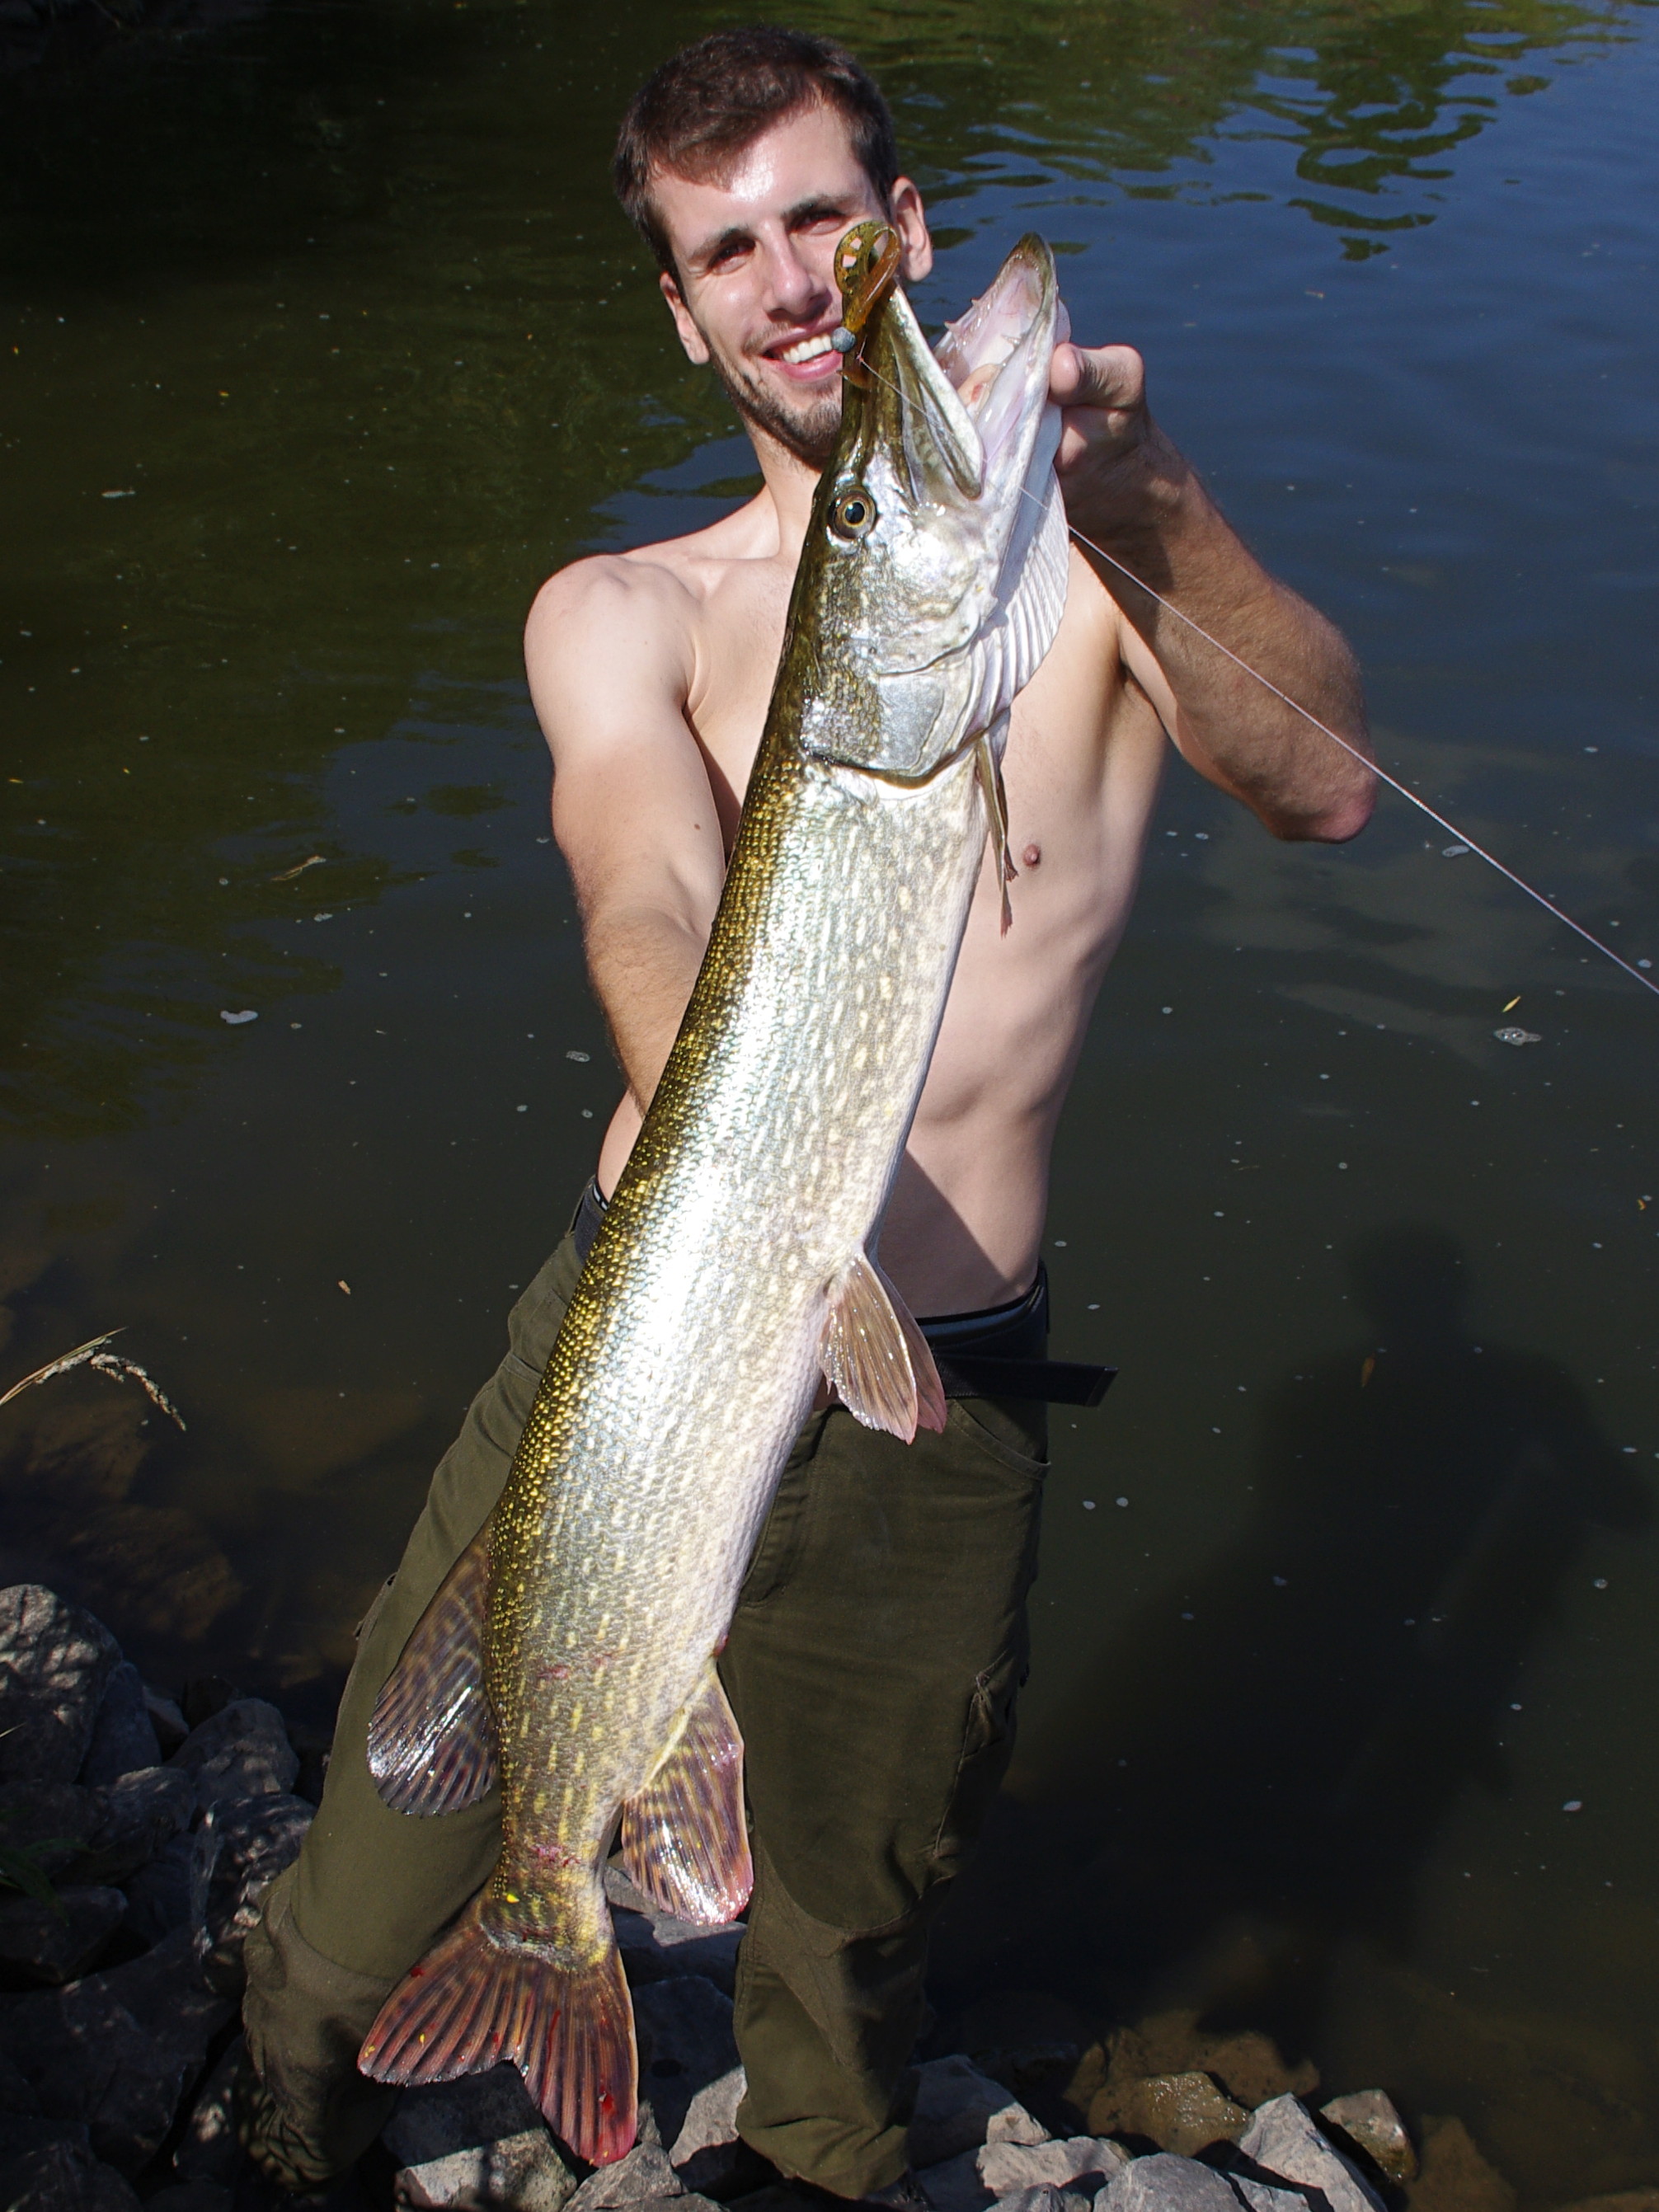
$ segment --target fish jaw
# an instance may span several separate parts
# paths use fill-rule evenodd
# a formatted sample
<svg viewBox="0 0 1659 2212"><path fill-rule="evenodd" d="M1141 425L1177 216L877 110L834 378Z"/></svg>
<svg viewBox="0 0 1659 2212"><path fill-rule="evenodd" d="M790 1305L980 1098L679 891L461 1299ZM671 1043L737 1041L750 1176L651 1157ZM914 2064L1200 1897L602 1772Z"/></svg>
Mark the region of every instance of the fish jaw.
<svg viewBox="0 0 1659 2212"><path fill-rule="evenodd" d="M874 310L860 343L861 380L848 384L836 452L821 479L798 574L780 685L794 682L801 702L798 739L809 756L907 781L921 780L996 726L1046 653L1064 610L1066 570L1064 520L1052 467L1060 434L1059 412L1048 398L1049 368L1062 317L1052 256L1042 240L1029 235L1012 251L987 295L946 337L942 362L929 349L902 292L896 288ZM825 636L837 641L833 662L822 651Z"/></svg>

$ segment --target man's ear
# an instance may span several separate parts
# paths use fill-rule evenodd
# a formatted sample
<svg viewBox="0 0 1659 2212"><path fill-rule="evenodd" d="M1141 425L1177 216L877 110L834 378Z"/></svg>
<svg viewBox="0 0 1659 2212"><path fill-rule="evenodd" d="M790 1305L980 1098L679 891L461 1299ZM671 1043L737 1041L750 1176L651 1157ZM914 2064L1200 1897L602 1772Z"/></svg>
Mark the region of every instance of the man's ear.
<svg viewBox="0 0 1659 2212"><path fill-rule="evenodd" d="M930 273L933 260L933 246L920 191L913 181L902 176L895 181L890 198L890 217L900 235L902 251L900 274L906 284L918 281Z"/></svg>
<svg viewBox="0 0 1659 2212"><path fill-rule="evenodd" d="M682 345L690 361L696 366L707 366L711 357L709 349L689 313L675 277L668 270L659 271L659 288L674 320Z"/></svg>

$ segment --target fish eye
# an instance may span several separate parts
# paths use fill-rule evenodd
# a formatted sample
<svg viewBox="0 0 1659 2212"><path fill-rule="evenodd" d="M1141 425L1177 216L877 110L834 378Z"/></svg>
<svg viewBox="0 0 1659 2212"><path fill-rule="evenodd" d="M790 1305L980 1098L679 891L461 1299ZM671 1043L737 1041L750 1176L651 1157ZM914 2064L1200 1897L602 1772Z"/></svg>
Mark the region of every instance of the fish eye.
<svg viewBox="0 0 1659 2212"><path fill-rule="evenodd" d="M843 489L833 501L830 517L831 528L842 538L856 540L867 533L876 520L877 511L873 500L862 486L855 485Z"/></svg>

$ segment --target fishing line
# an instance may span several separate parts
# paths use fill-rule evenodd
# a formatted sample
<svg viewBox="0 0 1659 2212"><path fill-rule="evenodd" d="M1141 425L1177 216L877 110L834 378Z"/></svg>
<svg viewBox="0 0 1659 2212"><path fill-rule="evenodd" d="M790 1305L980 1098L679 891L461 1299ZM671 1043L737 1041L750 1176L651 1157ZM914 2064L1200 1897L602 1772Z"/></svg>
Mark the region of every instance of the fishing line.
<svg viewBox="0 0 1659 2212"><path fill-rule="evenodd" d="M1068 523L1069 535L1103 561L1280 702L1489 866L1510 883L1655 996L1659 998L1659 984L1617 952L1465 831L1272 681L1116 558ZM866 362L865 368L904 402L907 395ZM1043 503L1022 485L1022 495L1041 507Z"/></svg>

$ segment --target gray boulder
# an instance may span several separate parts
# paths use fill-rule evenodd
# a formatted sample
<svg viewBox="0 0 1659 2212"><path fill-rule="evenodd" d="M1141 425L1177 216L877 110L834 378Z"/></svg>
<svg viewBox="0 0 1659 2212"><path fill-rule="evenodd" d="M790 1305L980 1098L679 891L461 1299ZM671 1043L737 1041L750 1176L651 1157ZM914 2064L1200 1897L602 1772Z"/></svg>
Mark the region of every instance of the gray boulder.
<svg viewBox="0 0 1659 2212"><path fill-rule="evenodd" d="M40 2108L38 2100L26 2077L9 2058L0 2053L0 2122L8 2115L38 2114Z"/></svg>
<svg viewBox="0 0 1659 2212"><path fill-rule="evenodd" d="M1323 2212L1325 2200L1321 2191L1283 2185L1280 2182L1269 2182L1246 2172L1234 2171L1228 2175L1234 2189L1249 2212Z"/></svg>
<svg viewBox="0 0 1659 2212"><path fill-rule="evenodd" d="M116 1639L94 1617L40 1585L23 1583L0 1589L0 1784L71 1783L82 1766L107 1680L121 1658Z"/></svg>
<svg viewBox="0 0 1659 2212"><path fill-rule="evenodd" d="M927 2062L919 2068L916 2100L908 2131L911 2163L915 2169L931 2167L992 2141L1018 2144L1037 2144L1046 2140L1046 2131L1004 2086L985 2074L963 2055L956 2054Z"/></svg>
<svg viewBox="0 0 1659 2212"><path fill-rule="evenodd" d="M123 1661L110 1673L94 1721L91 1738L76 1779L90 1787L112 1783L128 1773L160 1765L162 1753L149 1712L144 1686L135 1665Z"/></svg>
<svg viewBox="0 0 1659 2212"><path fill-rule="evenodd" d="M1239 2199L1221 2175L1206 2166L1174 2154L1158 2153L1128 2163L1095 2201L1095 2212L1239 2212Z"/></svg>
<svg viewBox="0 0 1659 2212"><path fill-rule="evenodd" d="M298 1774L299 1760L289 1741L282 1715L275 1706L258 1698L233 1700L193 1729L167 1763L168 1767L191 1778L197 1802L204 1809L218 1802L290 1791Z"/></svg>
<svg viewBox="0 0 1659 2212"><path fill-rule="evenodd" d="M1091 2199L1128 2162L1128 2153L1111 2140L1085 2136L1034 2145L1020 2145L1006 2142L987 2143L976 2155L976 2170L986 2189L997 2199L1041 2187L1079 2189Z"/></svg>
<svg viewBox="0 0 1659 2212"><path fill-rule="evenodd" d="M170 1838L187 1826L194 1809L194 1794L188 1778L159 1765L125 1775L106 1787L88 1792L94 1814L94 1825L82 1848L71 1857L65 1870L70 1881L118 1884L155 1857Z"/></svg>
<svg viewBox="0 0 1659 2212"><path fill-rule="evenodd" d="M245 2052L244 2038L236 2036L197 2094L173 2163L179 2182L232 2185L243 2155L236 2136L233 2103L235 2080Z"/></svg>
<svg viewBox="0 0 1659 2212"><path fill-rule="evenodd" d="M1322 2134L1298 2099L1288 2093L1259 2107L1237 2148L1268 2179L1300 2183L1322 2192L1329 2212L1383 2212L1382 2201L1355 2166Z"/></svg>
<svg viewBox="0 0 1659 2212"><path fill-rule="evenodd" d="M0 2166L0 2202L8 2212L139 2212L140 2199L121 2174L97 2160L84 2145L62 2142L49 2148L22 2154Z"/></svg>
<svg viewBox="0 0 1659 2212"><path fill-rule="evenodd" d="M646 1985L635 1993L635 2008L641 2099L650 2106L661 2145L672 2146L680 2139L696 2094L732 2074L739 2065L733 2033L732 2001L700 1975L684 1975Z"/></svg>
<svg viewBox="0 0 1659 2212"><path fill-rule="evenodd" d="M739 2064L695 2092L679 2130L669 2147L670 2161L687 2191L721 2197L738 2187L756 2159L738 2137L736 2114L747 2087L744 2068Z"/></svg>
<svg viewBox="0 0 1659 2212"><path fill-rule="evenodd" d="M1376 2088L1337 2097L1320 2106L1320 2117L1367 2154L1387 2178L1404 2186L1418 2176L1419 2165L1414 2146L1396 2107L1383 2091Z"/></svg>
<svg viewBox="0 0 1659 2212"><path fill-rule="evenodd" d="M381 2142L398 2164L398 2201L413 2207L514 2208L514 2212L560 2212L576 2189L575 2176L563 2162L515 2067L506 2063L483 2073L405 2091L382 2134Z"/></svg>
<svg viewBox="0 0 1659 2212"><path fill-rule="evenodd" d="M1062 2190L1048 2185L1039 2185L1012 2192L998 2200L997 2212L1091 2212L1092 2199L1091 2195L1081 2191Z"/></svg>
<svg viewBox="0 0 1659 2212"><path fill-rule="evenodd" d="M243 1985L242 1948L246 1935L257 1920L267 1886L296 1858L316 1808L297 1796L282 1793L216 1802L204 1817L201 1830L203 1847L212 1864L204 1907L208 1948L204 1970L210 1984L227 1995L239 1995Z"/></svg>
<svg viewBox="0 0 1659 2212"><path fill-rule="evenodd" d="M56 1905L48 1905L24 1896L0 1896L0 1965L26 1973L37 1981L59 1985L73 1979L95 1961L125 1913L126 1899L118 1889L90 1887L60 1888Z"/></svg>
<svg viewBox="0 0 1659 2212"><path fill-rule="evenodd" d="M621 2160L594 2170L568 2199L568 2212L633 2212L633 2209L671 2197L685 2202L685 2191L659 2146L641 2142Z"/></svg>
<svg viewBox="0 0 1659 2212"><path fill-rule="evenodd" d="M67 2143L86 2148L89 2140L85 2124L47 2118L36 2111L31 2113L12 2111L0 2112L0 2165L24 2154Z"/></svg>
<svg viewBox="0 0 1659 2212"><path fill-rule="evenodd" d="M234 2008L207 1988L199 1969L191 1930L181 1929L143 1958L87 1978L62 1990L24 1996L0 2013L0 2045L32 2086L46 2118L86 2123L94 2153L126 2172L137 2172L155 2154L171 2128L185 2081L200 2069L209 2043Z"/></svg>
<svg viewBox="0 0 1659 2212"><path fill-rule="evenodd" d="M679 1920L656 1909L632 1884L618 1866L610 1865L605 1875L606 1894L611 1905L617 1942L631 1985L693 1973L702 1975L729 1996L733 1992L737 1953L745 1929L740 1921L714 1928Z"/></svg>
<svg viewBox="0 0 1659 2212"><path fill-rule="evenodd" d="M167 1758L179 1748L189 1734L189 1726L177 1701L147 1682L143 1686L147 1712L157 1737L161 1757Z"/></svg>
<svg viewBox="0 0 1659 2212"><path fill-rule="evenodd" d="M10 1849L25 1850L43 1874L55 1878L70 1866L90 1840L101 1816L101 1801L96 1793L67 1783L45 1783L27 1786L0 1789L0 1837Z"/></svg>
<svg viewBox="0 0 1659 2212"><path fill-rule="evenodd" d="M175 1833L168 1838L153 1860L136 1871L123 1885L127 1900L126 1926L141 1942L151 1947L179 1928L203 1929L206 1918L208 1890L214 1867L216 1838L198 1830Z"/></svg>

